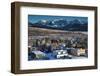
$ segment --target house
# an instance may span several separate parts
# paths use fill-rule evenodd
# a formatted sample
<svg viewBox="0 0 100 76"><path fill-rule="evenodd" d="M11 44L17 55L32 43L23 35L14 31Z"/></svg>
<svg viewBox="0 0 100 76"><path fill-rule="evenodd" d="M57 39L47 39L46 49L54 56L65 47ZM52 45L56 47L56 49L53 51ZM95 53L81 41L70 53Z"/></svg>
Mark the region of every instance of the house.
<svg viewBox="0 0 100 76"><path fill-rule="evenodd" d="M75 56L87 55L86 54L86 50L81 48L77 49L75 49L71 50L71 54Z"/></svg>

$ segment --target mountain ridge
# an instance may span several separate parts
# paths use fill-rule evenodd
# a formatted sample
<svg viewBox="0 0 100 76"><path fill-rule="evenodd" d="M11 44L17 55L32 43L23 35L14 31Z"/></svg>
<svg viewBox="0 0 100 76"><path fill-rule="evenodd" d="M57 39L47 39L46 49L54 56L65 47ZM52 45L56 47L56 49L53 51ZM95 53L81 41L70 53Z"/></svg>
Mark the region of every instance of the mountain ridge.
<svg viewBox="0 0 100 76"><path fill-rule="evenodd" d="M42 20L35 22L37 23L28 22L29 27L37 27L41 28L54 29L60 30L71 31L87 31L88 27L88 23L86 22L81 21L77 19L72 20L70 21L63 19L57 19L52 21L48 20Z"/></svg>

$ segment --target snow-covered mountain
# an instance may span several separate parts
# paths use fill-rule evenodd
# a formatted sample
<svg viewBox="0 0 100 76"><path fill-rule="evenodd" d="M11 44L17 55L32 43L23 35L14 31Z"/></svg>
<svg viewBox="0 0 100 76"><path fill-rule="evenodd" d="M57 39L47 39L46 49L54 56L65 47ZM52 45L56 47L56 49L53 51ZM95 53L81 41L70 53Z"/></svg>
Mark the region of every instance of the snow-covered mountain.
<svg viewBox="0 0 100 76"><path fill-rule="evenodd" d="M88 27L88 23L83 21L81 21L77 19L75 19L70 21L63 19L55 19L53 20L42 20L38 21L35 23L33 23L29 22L29 26L33 27L37 27L51 29L64 30L69 31L87 31Z"/></svg>

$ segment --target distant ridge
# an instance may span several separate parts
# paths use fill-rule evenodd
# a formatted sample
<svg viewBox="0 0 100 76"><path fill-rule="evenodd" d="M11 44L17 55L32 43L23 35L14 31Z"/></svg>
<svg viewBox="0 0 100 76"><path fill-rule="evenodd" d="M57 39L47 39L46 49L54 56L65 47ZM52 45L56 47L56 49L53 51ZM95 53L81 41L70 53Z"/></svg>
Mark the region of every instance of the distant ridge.
<svg viewBox="0 0 100 76"><path fill-rule="evenodd" d="M51 21L49 20L42 20L35 22L37 23L28 22L29 27L37 27L41 28L54 29L59 30L72 31L87 31L88 29L88 22L80 21L77 19L70 21L68 21L64 19L58 19L56 20Z"/></svg>

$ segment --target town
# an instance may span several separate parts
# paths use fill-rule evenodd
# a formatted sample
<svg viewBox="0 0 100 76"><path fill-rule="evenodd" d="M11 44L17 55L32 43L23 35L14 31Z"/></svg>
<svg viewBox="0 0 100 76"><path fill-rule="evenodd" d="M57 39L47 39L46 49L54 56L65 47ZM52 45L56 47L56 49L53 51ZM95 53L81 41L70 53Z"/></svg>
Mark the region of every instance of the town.
<svg viewBox="0 0 100 76"><path fill-rule="evenodd" d="M63 59L75 59L84 58L88 58L88 42L87 44L88 40L88 37L87 32L74 31L73 33L73 31L69 31L55 30L40 28L32 27L28 27L28 58L29 62L31 60L48 60Z"/></svg>

